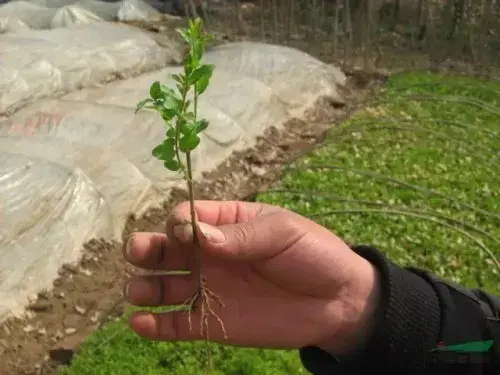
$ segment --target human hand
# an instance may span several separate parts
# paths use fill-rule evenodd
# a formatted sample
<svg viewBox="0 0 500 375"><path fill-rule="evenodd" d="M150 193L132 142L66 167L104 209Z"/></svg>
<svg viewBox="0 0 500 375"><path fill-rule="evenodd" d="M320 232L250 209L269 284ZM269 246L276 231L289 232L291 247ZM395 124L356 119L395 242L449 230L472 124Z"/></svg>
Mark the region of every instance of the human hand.
<svg viewBox="0 0 500 375"><path fill-rule="evenodd" d="M349 355L361 348L370 333L379 296L377 271L370 263L356 254L340 239L327 229L293 212L271 205L241 202L196 201L195 205L198 219L198 232L203 255L203 271L208 286L226 305L217 312L224 323L227 334L225 338L216 319L211 316L209 323L211 341L239 346L273 348L298 348L306 346L318 346L337 356ZM182 270L191 268L193 252L189 208L189 202L183 202L176 207L166 223L166 233L135 233L127 243L125 257L132 265L149 270ZM196 275L178 276L151 276L136 276L126 285L125 296L130 303L139 306L157 306L182 304L192 296L198 288ZM172 341L201 340L199 311L192 312L193 328L189 329L188 312L174 312L155 314L148 312L135 312L130 318L130 327L146 339Z"/></svg>

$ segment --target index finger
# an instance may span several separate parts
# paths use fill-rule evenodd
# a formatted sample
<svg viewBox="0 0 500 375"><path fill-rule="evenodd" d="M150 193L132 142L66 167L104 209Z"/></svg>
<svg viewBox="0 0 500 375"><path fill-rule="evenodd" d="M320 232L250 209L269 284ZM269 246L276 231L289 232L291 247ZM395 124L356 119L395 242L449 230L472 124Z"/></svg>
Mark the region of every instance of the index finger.
<svg viewBox="0 0 500 375"><path fill-rule="evenodd" d="M199 200L194 202L197 222L198 221L214 226L226 225L250 221L265 211L269 212L278 208L266 204L238 201L221 201ZM177 205L167 221L167 228L170 223L174 225L191 221L190 206L189 200Z"/></svg>
<svg viewBox="0 0 500 375"><path fill-rule="evenodd" d="M280 209L270 205L258 203L238 201L220 201L200 200L194 202L195 210L195 215L196 221L208 224L214 226L218 226L238 223L250 221L265 212L271 212ZM176 244L177 240L174 231L174 227L179 224L183 224L187 222L191 222L191 209L189 200L177 205L167 220L166 225L166 231L168 238Z"/></svg>

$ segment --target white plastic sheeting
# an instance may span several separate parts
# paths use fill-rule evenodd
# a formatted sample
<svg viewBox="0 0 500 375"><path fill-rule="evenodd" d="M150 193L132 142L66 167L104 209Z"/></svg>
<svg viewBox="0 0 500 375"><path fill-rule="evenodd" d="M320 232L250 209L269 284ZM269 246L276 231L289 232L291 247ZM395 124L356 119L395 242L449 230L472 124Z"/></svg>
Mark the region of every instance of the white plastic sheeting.
<svg viewBox="0 0 500 375"><path fill-rule="evenodd" d="M70 26L75 25L84 25L103 21L100 17L78 5L68 5L57 10L53 16L51 20L50 27L52 29L57 28L61 28Z"/></svg>
<svg viewBox="0 0 500 375"><path fill-rule="evenodd" d="M37 29L48 29L62 27L66 27L75 24L85 24L95 22L102 20L107 21L153 21L161 18L162 14L144 1L142 0L124 0L117 2L108 2L92 0L16 0L0 6L0 21L14 23L22 22L30 28Z"/></svg>
<svg viewBox="0 0 500 375"><path fill-rule="evenodd" d="M2 18L1 16L0 18L0 34L11 32L15 32L16 31L29 29L29 27L22 21L16 18L6 17Z"/></svg>
<svg viewBox="0 0 500 375"><path fill-rule="evenodd" d="M114 82L105 87L84 89L70 93L58 99L47 99L25 107L0 124L0 196L3 200L2 224L0 228L0 320L11 314L20 313L27 302L27 297L50 285L62 264L77 261L84 243L91 238L100 236L119 240L127 215L132 212L139 215L165 198L172 187L185 185L180 175L165 170L162 164L151 156L151 151L164 137L163 123L154 112L142 111L134 115L135 104L147 96L150 84L156 80L171 84L166 78L168 74L180 71L181 67L169 67L131 79ZM252 146L256 138L271 126L279 127L292 117L301 116L321 95L338 99L337 86L344 83L346 77L336 68L322 63L296 50L264 44L241 42L218 47L206 53L206 61L217 65L211 86L200 99L199 113L211 123L202 136L202 142L194 154L195 178L219 164L235 150Z"/></svg>
<svg viewBox="0 0 500 375"><path fill-rule="evenodd" d="M68 29L40 30L27 30L0 35L0 116L13 112L27 103L43 98L68 92L108 81L113 79L134 76L144 72L153 70L181 60L181 46L175 42L159 44L153 37L135 28L120 24L100 23L92 25L74 26Z"/></svg>

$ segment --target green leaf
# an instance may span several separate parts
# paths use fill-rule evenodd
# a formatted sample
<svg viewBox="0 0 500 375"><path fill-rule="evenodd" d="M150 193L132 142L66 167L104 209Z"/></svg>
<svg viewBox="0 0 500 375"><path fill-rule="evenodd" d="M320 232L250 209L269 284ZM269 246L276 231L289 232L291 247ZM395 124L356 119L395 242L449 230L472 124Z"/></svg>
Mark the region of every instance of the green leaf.
<svg viewBox="0 0 500 375"><path fill-rule="evenodd" d="M196 90L198 95L200 95L205 92L208 87L211 78L213 73L214 67L213 65L203 65L198 68L202 68L204 73L198 80L195 85ZM208 67L206 68L203 67Z"/></svg>
<svg viewBox="0 0 500 375"><path fill-rule="evenodd" d="M182 75L176 74L172 74L171 77L173 80L181 84L183 84L184 80L184 76Z"/></svg>
<svg viewBox="0 0 500 375"><path fill-rule="evenodd" d="M171 160L167 160L164 162L164 166L169 170L174 172L179 170L180 169L180 165L178 161L174 159L169 159Z"/></svg>
<svg viewBox="0 0 500 375"><path fill-rule="evenodd" d="M191 53L187 53L184 59L184 73L186 77L188 77L196 66L196 64L194 64Z"/></svg>
<svg viewBox="0 0 500 375"><path fill-rule="evenodd" d="M167 94L167 95L163 103L161 110L161 114L163 118L166 122L170 121L171 119L179 114L180 110L180 102L182 102L175 97L175 96Z"/></svg>
<svg viewBox="0 0 500 375"><path fill-rule="evenodd" d="M195 125L195 129L196 133L200 133L208 128L209 122L206 120L204 119L200 119L202 120L197 121Z"/></svg>
<svg viewBox="0 0 500 375"><path fill-rule="evenodd" d="M202 41L198 40L196 40L193 44L191 53L192 53L194 61L193 62L197 65L198 65L202 58L204 53L204 45Z"/></svg>
<svg viewBox="0 0 500 375"><path fill-rule="evenodd" d="M208 87L210 79L210 77L208 76L203 76L196 82L195 87L197 94L200 95L204 93Z"/></svg>
<svg viewBox="0 0 500 375"><path fill-rule="evenodd" d="M179 148L183 153L189 152L193 150L199 145L200 141L200 139L196 133L192 132L185 135L179 140Z"/></svg>
<svg viewBox="0 0 500 375"><path fill-rule="evenodd" d="M201 143L198 134L207 129L209 123L205 120L194 121L197 108L190 108L193 103L187 99L190 89L195 89L198 95L203 93L207 88L214 69L213 65L200 64L205 48L205 42L210 38L202 32L203 21L198 18L188 21L188 28L180 28L176 30L188 45L188 51L184 56L184 73L169 75L175 82L174 90L155 81L150 88L150 98L140 103L140 107L153 104L155 109L161 114L166 126L166 140L154 148L153 155L164 162L165 167L172 171L177 171L183 167L175 157L179 150L185 153L192 151ZM180 139L176 138L180 134Z"/></svg>
<svg viewBox="0 0 500 375"><path fill-rule="evenodd" d="M197 17L197 18L189 22L189 28L190 34L194 40L198 39L200 36L200 34L202 26L202 22L201 18Z"/></svg>
<svg viewBox="0 0 500 375"><path fill-rule="evenodd" d="M175 155L175 139L170 137L166 139L165 138L164 142L157 146L153 149L152 154L157 159L165 161L173 159Z"/></svg>
<svg viewBox="0 0 500 375"><path fill-rule="evenodd" d="M212 75L213 69L213 65L209 65L205 64L199 66L191 72L191 73L188 78L188 85L192 85L196 83L202 78L209 79Z"/></svg>
<svg viewBox="0 0 500 375"><path fill-rule="evenodd" d="M178 113L177 110L169 108L162 107L160 111L161 111L161 115L163 119L166 123L170 122L177 114Z"/></svg>
<svg viewBox="0 0 500 375"><path fill-rule="evenodd" d="M183 39L187 44L191 44L191 38L188 30L180 28L176 28L175 31L180 34Z"/></svg>
<svg viewBox="0 0 500 375"><path fill-rule="evenodd" d="M168 97L174 99L180 99L179 95L171 88L165 85L161 84L161 89L163 93L164 97Z"/></svg>
<svg viewBox="0 0 500 375"><path fill-rule="evenodd" d="M180 124L180 132L185 135L195 132L196 126L196 124L192 121L190 121L186 119L184 119Z"/></svg>
<svg viewBox="0 0 500 375"><path fill-rule="evenodd" d="M150 95L152 99L156 101L157 100L162 99L164 95L161 85L159 81L156 81L151 85L150 90Z"/></svg>
<svg viewBox="0 0 500 375"><path fill-rule="evenodd" d="M166 135L166 136L170 138L174 138L175 140L176 134L176 129L173 127L171 127L167 130Z"/></svg>
<svg viewBox="0 0 500 375"><path fill-rule="evenodd" d="M181 95L184 93L184 88L181 84L177 84L176 87Z"/></svg>
<svg viewBox="0 0 500 375"><path fill-rule="evenodd" d="M213 35L207 34L206 34L202 36L201 39L203 41L204 45L205 43L215 39Z"/></svg>
<svg viewBox="0 0 500 375"><path fill-rule="evenodd" d="M148 104L153 103L153 100L151 98L147 98L142 100L137 104L135 112L136 113L140 110L146 107L147 107ZM148 106L148 108L151 108L153 106Z"/></svg>

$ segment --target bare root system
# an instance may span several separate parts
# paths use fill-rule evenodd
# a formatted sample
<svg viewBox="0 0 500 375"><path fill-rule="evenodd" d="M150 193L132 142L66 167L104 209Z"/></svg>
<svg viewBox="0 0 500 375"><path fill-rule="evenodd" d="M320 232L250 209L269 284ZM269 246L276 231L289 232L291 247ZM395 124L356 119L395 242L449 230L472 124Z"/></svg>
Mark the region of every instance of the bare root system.
<svg viewBox="0 0 500 375"><path fill-rule="evenodd" d="M200 332L201 336L208 340L209 338L209 320L211 316L218 321L225 338L227 338L227 334L224 323L219 315L214 308L224 308L225 306L220 297L209 289L207 285L204 276L200 280L198 290L191 298L187 300L185 304L188 308L188 319L190 330L192 330L192 313L199 309L201 316Z"/></svg>
<svg viewBox="0 0 500 375"><path fill-rule="evenodd" d="M218 322L223 333L225 339L227 339L227 334L224 323L219 315L215 310L215 308L224 308L225 306L221 298L208 288L205 278L202 275L200 278L197 292L183 304L188 307L188 321L190 332L193 328L192 319L192 314L199 309L200 311L200 334L205 339L206 357L206 374L210 374L213 367L212 364L212 357L209 344L210 337L209 332L209 321L211 317L215 318Z"/></svg>

